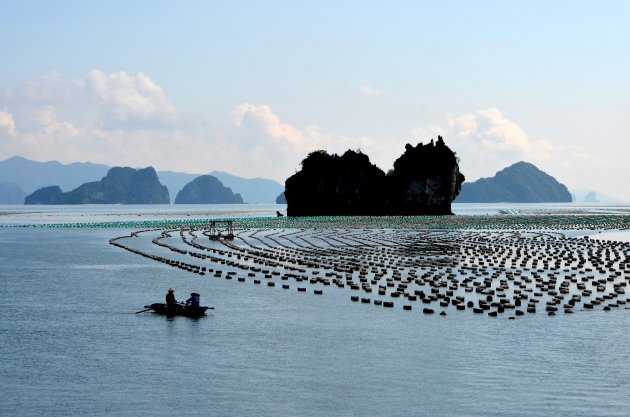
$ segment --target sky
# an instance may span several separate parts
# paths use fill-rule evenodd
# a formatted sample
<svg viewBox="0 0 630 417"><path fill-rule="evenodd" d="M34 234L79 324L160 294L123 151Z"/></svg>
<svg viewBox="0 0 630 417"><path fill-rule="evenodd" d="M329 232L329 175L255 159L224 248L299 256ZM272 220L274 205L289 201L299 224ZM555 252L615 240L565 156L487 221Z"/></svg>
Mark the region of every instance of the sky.
<svg viewBox="0 0 630 417"><path fill-rule="evenodd" d="M360 150L386 172L408 144L426 143L440 134L460 158L460 169L469 181L489 176L520 160L531 162L572 189L588 188L629 202L630 97L630 1L325 1L88 1L0 0L0 161L15 155L41 161L90 162L196 173L220 170L241 176L271 178L281 182L298 170L307 153L320 149L339 154L348 149Z"/></svg>

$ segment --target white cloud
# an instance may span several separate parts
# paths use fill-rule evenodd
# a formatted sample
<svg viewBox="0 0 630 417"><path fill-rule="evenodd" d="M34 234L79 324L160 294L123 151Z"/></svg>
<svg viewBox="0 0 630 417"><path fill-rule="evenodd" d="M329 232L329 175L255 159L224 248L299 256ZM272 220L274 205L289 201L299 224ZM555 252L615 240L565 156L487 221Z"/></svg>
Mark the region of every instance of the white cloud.
<svg viewBox="0 0 630 417"><path fill-rule="evenodd" d="M145 121L167 117L176 113L175 108L165 95L162 88L141 72L134 76L130 75L123 71L115 73L107 74L97 69L93 69L82 79L76 81L77 85L83 88L86 94L93 94L104 103L108 104L115 118L121 121L137 119Z"/></svg>
<svg viewBox="0 0 630 417"><path fill-rule="evenodd" d="M364 95L368 96L377 97L381 97L387 95L389 92L386 90L377 88L371 85L364 84L359 87L359 92Z"/></svg>
<svg viewBox="0 0 630 417"><path fill-rule="evenodd" d="M324 148L329 144L331 138L321 133L316 126L307 126L301 129L287 123L282 122L269 106L243 103L234 108L232 115L233 126L220 134L221 148L223 152L229 152L232 158L237 164L239 160L246 161L247 166L243 167L248 176L266 176L279 179L283 179L293 173L307 153L314 150Z"/></svg>
<svg viewBox="0 0 630 417"><path fill-rule="evenodd" d="M16 126L12 114L5 110L0 110L0 129L3 130L11 136L15 135Z"/></svg>
<svg viewBox="0 0 630 417"><path fill-rule="evenodd" d="M415 137L428 138L442 135L449 146L458 153L461 160L460 167L469 180L492 176L499 170L516 162L523 160L537 164L541 169L545 167L551 168L555 165L570 163L590 158L589 153L584 149L576 145L558 145L547 139L531 139L520 126L503 115L499 109L495 108L478 110L474 113L448 118L445 127L420 128L414 129Z"/></svg>
<svg viewBox="0 0 630 417"><path fill-rule="evenodd" d="M246 176L264 176L283 181L299 167L299 162L311 151L322 148L341 153L349 147L355 148L365 141L323 134L315 125L298 127L283 121L269 106L243 103L226 112L227 127L221 128L212 127L208 122L194 123L169 123L175 117L180 117L161 87L143 73L133 75L123 72L108 74L96 69L81 78L69 81L54 72L35 80L5 89L0 99L0 132L11 135L10 140L0 140L0 157L19 155L39 160L57 159L63 162L88 161L110 164L137 166L153 165L158 168L202 173L218 169Z"/></svg>
<svg viewBox="0 0 630 417"><path fill-rule="evenodd" d="M95 68L83 77L70 81L66 80L58 73L52 72L36 80L5 89L0 99L0 108L7 107L0 115L0 128L12 134L11 140L0 140L0 157L19 155L39 160L55 159L62 162L89 161L114 165L145 166L153 164L156 168L200 173L221 170L244 176L261 176L283 181L299 169L300 162L310 152L321 149L340 154L349 149L360 149L370 157L374 163L386 170L405 147L403 141L378 140L366 136L356 137L324 133L315 125L297 126L285 121L266 104L241 103L225 113L226 125L222 128L213 127L209 122L185 123L171 123L172 119L181 117L160 86L143 73L133 75L123 72L108 74Z"/></svg>
<svg viewBox="0 0 630 417"><path fill-rule="evenodd" d="M5 89L0 96L0 158L19 155L39 160L57 159L63 162L87 161L134 166L152 165L156 168L200 173L221 170L244 176L261 176L275 179L282 182L299 168L300 162L309 152L319 149L340 154L349 149L360 150L369 156L371 161L385 171L391 167L394 160L402 154L406 142L426 142L440 134L461 159L461 168L469 180L492 175L498 170L520 160L530 161L545 169L545 164L571 165L591 158L586 150L575 145L558 145L547 139L531 139L521 126L506 117L497 108L483 109L473 113L448 118L443 126L418 128L412 131L415 139L397 138L352 137L335 133L323 132L315 125L297 126L285 120L267 105L242 103L225 110L223 127L216 127L204 120L193 123L176 122L181 116L161 87L145 74L131 75L125 72L108 74L95 69L81 78L69 81L54 71L36 80Z"/></svg>
<svg viewBox="0 0 630 417"><path fill-rule="evenodd" d="M235 127L239 129L252 130L258 133L263 132L271 138L285 140L298 146L305 140L304 134L290 124L281 123L279 117L272 112L271 108L265 105L258 106L246 103L237 106L232 112L233 120Z"/></svg>
<svg viewBox="0 0 630 417"><path fill-rule="evenodd" d="M7 132L9 140L0 140L0 156L7 157L17 155L43 160L57 159L63 162L70 162L87 160L111 164L132 164L136 166L144 166L160 162L149 159L163 150L176 151L172 146L180 132L173 122L177 116L176 108L166 96L161 87L145 74L131 75L125 72L107 74L95 68L80 79L67 80L57 72L53 71L37 79L6 88L0 94L0 132Z"/></svg>
<svg viewBox="0 0 630 417"><path fill-rule="evenodd" d="M233 127L221 133L219 148L224 159L234 161L236 165L241 164L240 175L265 176L276 179L282 182L300 168L300 163L311 151L324 149L331 153L343 154L348 149L359 150L368 155L371 161L385 171L392 165L393 160L404 151L404 140L377 139L365 136L353 137L324 133L315 125L299 127L282 121L279 115L275 114L269 106L244 103L235 107L232 113Z"/></svg>
<svg viewBox="0 0 630 417"><path fill-rule="evenodd" d="M57 71L52 71L36 80L24 82L5 89L0 96L0 103L12 109L17 124L27 129L32 121L32 114L43 108L52 107L59 117L71 119L75 123L95 123L105 128L115 128L123 126L130 128L141 128L174 124L177 119L177 110L167 97L162 88L149 77L141 72L133 76L123 71L109 74L95 68L82 77L72 80L66 80Z"/></svg>
<svg viewBox="0 0 630 417"><path fill-rule="evenodd" d="M77 95L76 86L64 79L62 75L58 72L53 70L33 81L28 81L6 88L0 96L1 100L14 106L27 105L35 105L60 104L72 101Z"/></svg>
<svg viewBox="0 0 630 417"><path fill-rule="evenodd" d="M35 110L32 117L32 121L40 126L41 132L47 136L67 137L70 138L77 136L79 133L79 128L67 121L59 121L57 117L56 111L53 106L45 106Z"/></svg>

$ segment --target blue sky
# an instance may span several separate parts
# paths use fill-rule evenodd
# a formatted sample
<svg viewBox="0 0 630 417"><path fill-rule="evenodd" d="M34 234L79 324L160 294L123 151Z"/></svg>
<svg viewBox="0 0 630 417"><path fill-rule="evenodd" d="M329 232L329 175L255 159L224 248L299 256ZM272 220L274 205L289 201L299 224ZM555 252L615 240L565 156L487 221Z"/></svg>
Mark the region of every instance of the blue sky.
<svg viewBox="0 0 630 417"><path fill-rule="evenodd" d="M630 2L539 1L281 2L196 1L172 2L139 0L122 2L42 1L3 2L0 25L0 159L17 154L37 160L88 161L203 173L218 169L245 176L262 176L282 181L299 167L299 161L310 151L322 148L335 152L359 148L386 171L408 142L426 142L440 133L461 158L461 168L469 180L492 175L498 170L520 160L530 161L572 188L592 188L630 201L630 187L626 187L630 98Z"/></svg>

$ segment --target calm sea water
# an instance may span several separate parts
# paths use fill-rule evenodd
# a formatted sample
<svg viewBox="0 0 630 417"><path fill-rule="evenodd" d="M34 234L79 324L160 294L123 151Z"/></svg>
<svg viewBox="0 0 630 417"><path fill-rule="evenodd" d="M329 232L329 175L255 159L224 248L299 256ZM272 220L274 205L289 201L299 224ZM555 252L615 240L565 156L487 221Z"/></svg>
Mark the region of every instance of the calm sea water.
<svg viewBox="0 0 630 417"><path fill-rule="evenodd" d="M630 416L630 312L624 309L555 316L527 315L517 320L496 319L472 314L457 314L441 317L348 302L346 292L327 291L321 296L195 275L169 268L109 245L107 240L133 231L117 229L42 229L0 228L0 280L5 298L0 306L0 415L5 416L326 416ZM216 308L206 317L196 320L184 318L169 319L149 313L133 314L146 304L162 300L167 287L174 286L180 300L193 288L201 291L202 301ZM83 209L68 216L82 218L92 209ZM113 212L130 214L130 208L108 208ZM38 221L53 213L44 211Z"/></svg>

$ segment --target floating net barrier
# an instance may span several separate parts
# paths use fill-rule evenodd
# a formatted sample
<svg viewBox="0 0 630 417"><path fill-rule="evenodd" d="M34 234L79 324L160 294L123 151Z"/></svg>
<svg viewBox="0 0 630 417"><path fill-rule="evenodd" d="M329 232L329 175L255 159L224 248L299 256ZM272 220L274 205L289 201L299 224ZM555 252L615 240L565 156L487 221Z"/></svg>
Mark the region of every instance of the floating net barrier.
<svg viewBox="0 0 630 417"><path fill-rule="evenodd" d="M337 217L281 217L194 219L142 220L106 222L29 223L17 224L2 224L0 227L9 228L102 228L123 229L136 228L143 229L152 228L206 228L210 221L232 221L235 229L247 229L252 228L263 229L286 228L294 229L311 228L367 228L453 230L504 230L508 229L519 230L585 230L589 231L606 230L630 230L630 215L610 215L606 214L586 215L522 215L500 214L494 215L421 216Z"/></svg>

